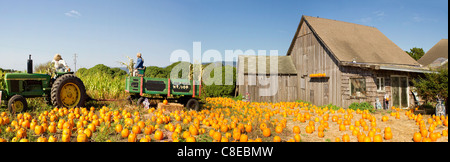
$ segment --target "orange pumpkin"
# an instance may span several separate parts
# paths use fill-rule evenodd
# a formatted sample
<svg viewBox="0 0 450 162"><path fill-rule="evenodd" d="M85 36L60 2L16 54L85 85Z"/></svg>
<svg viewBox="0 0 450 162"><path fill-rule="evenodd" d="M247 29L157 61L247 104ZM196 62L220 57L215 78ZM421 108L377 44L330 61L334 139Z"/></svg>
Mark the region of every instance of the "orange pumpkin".
<svg viewBox="0 0 450 162"><path fill-rule="evenodd" d="M271 136L271 130L268 128L264 128L263 131L263 136L267 137Z"/></svg>
<svg viewBox="0 0 450 162"><path fill-rule="evenodd" d="M293 133L298 134L302 133L301 132L300 127L298 126L294 126L293 129Z"/></svg>
<svg viewBox="0 0 450 162"><path fill-rule="evenodd" d="M92 137L92 131L89 129L85 129L83 132L86 136L88 138Z"/></svg>
<svg viewBox="0 0 450 162"><path fill-rule="evenodd" d="M273 139L273 142L281 142L281 138L279 136L275 136Z"/></svg>
<svg viewBox="0 0 450 162"><path fill-rule="evenodd" d="M248 140L248 136L246 134L242 134L240 137L239 141L242 142L247 142Z"/></svg>
<svg viewBox="0 0 450 162"><path fill-rule="evenodd" d="M136 125L135 124L132 128L132 132L135 134L140 134L141 133L141 129L140 126Z"/></svg>
<svg viewBox="0 0 450 162"><path fill-rule="evenodd" d="M87 139L86 134L82 133L79 133L77 136L77 142L87 142Z"/></svg>
<svg viewBox="0 0 450 162"><path fill-rule="evenodd" d="M348 134L344 134L342 138L342 141L345 142L350 142L350 136Z"/></svg>
<svg viewBox="0 0 450 162"><path fill-rule="evenodd" d="M34 131L36 135L41 135L43 132L43 127L39 125L37 125L36 127L35 125Z"/></svg>
<svg viewBox="0 0 450 162"><path fill-rule="evenodd" d="M130 133L132 134L129 134L128 138L128 142L136 142L137 140L137 138L135 133Z"/></svg>
<svg viewBox="0 0 450 162"><path fill-rule="evenodd" d="M247 133L251 133L252 129L252 125L247 125L245 126L245 130Z"/></svg>
<svg viewBox="0 0 450 162"><path fill-rule="evenodd" d="M144 134L146 135L150 135L152 133L153 129L151 125L147 126L144 128Z"/></svg>
<svg viewBox="0 0 450 162"><path fill-rule="evenodd" d="M222 134L219 132L214 132L213 137L213 139L217 141L221 141L222 139Z"/></svg>
<svg viewBox="0 0 450 162"><path fill-rule="evenodd" d="M422 142L432 142L430 138L424 137L422 140Z"/></svg>
<svg viewBox="0 0 450 162"><path fill-rule="evenodd" d="M294 137L294 138L296 142L300 142L301 140L301 136L298 134L297 133Z"/></svg>
<svg viewBox="0 0 450 162"><path fill-rule="evenodd" d="M164 135L162 131L157 130L156 132L155 130L154 138L157 140L162 140L164 137Z"/></svg>
<svg viewBox="0 0 450 162"><path fill-rule="evenodd" d="M267 128L267 124L265 123L261 123L260 125L260 129L263 130L266 128Z"/></svg>
<svg viewBox="0 0 450 162"><path fill-rule="evenodd" d="M47 138L45 137L39 137L36 142L48 142ZM0 141L1 143L1 139Z"/></svg>
<svg viewBox="0 0 450 162"><path fill-rule="evenodd" d="M220 128L221 132L227 132L228 130L228 126L224 124L223 125L222 124Z"/></svg>
<svg viewBox="0 0 450 162"><path fill-rule="evenodd" d="M66 134L63 134L61 138L62 142L70 142L70 135Z"/></svg>
<svg viewBox="0 0 450 162"><path fill-rule="evenodd" d="M384 137L385 140L389 140L392 139L392 135L393 137L392 132L385 132Z"/></svg>
<svg viewBox="0 0 450 162"><path fill-rule="evenodd" d="M198 130L195 126L191 126L190 128L189 126L189 130L190 134L194 135L198 135L199 134Z"/></svg>
<svg viewBox="0 0 450 162"><path fill-rule="evenodd" d="M186 142L196 142L196 139L195 138L191 136L191 137L186 138Z"/></svg>
<svg viewBox="0 0 450 162"><path fill-rule="evenodd" d="M283 127L281 126L276 126L275 131L277 133L282 133L283 129Z"/></svg>
<svg viewBox="0 0 450 162"><path fill-rule="evenodd" d="M118 133L122 133L121 132L123 128L121 124L117 124L115 127L115 131Z"/></svg>
<svg viewBox="0 0 450 162"><path fill-rule="evenodd" d="M324 132L323 131L319 131L318 133L318 137L321 138L325 137L324 136Z"/></svg>
<svg viewBox="0 0 450 162"><path fill-rule="evenodd" d="M25 130L23 129L25 128L20 128L16 133L16 137L19 138L26 138L26 134L27 135Z"/></svg>
<svg viewBox="0 0 450 162"><path fill-rule="evenodd" d="M310 134L314 132L313 131L311 127L311 126L308 125L308 127L307 125L305 129L306 133Z"/></svg>
<svg viewBox="0 0 450 162"><path fill-rule="evenodd" d="M121 137L123 138L127 138L128 137L130 132L129 131L128 129L123 129L121 132Z"/></svg>
<svg viewBox="0 0 450 162"><path fill-rule="evenodd" d="M49 136L48 142L56 142L57 140L57 138L52 135L53 136Z"/></svg>
<svg viewBox="0 0 450 162"><path fill-rule="evenodd" d="M428 131L426 129L422 129L421 131L420 129L420 132L422 136L423 138L424 136L424 138L428 136Z"/></svg>
<svg viewBox="0 0 450 162"><path fill-rule="evenodd" d="M438 137L436 133L430 133L429 137L432 142L436 142Z"/></svg>
<svg viewBox="0 0 450 162"><path fill-rule="evenodd" d="M346 129L345 125L341 124L340 126L339 124L339 131L345 131Z"/></svg>
<svg viewBox="0 0 450 162"><path fill-rule="evenodd" d="M169 102L165 99L164 101L163 99L163 105L167 105L168 103Z"/></svg>
<svg viewBox="0 0 450 162"><path fill-rule="evenodd" d="M373 142L383 142L382 136L379 134L375 135L373 137Z"/></svg>
<svg viewBox="0 0 450 162"><path fill-rule="evenodd" d="M421 133L417 132L415 134L414 132L413 141L416 142L421 142L422 141L422 137Z"/></svg>
<svg viewBox="0 0 450 162"><path fill-rule="evenodd" d="M233 139L237 141L238 140L240 139L241 133L238 129L235 128L235 130L233 130Z"/></svg>

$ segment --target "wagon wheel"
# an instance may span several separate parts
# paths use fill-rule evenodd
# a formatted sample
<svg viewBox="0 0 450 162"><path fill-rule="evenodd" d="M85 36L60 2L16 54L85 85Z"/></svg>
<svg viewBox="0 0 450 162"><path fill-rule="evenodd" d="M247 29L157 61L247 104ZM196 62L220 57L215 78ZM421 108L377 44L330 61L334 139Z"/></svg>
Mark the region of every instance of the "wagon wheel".
<svg viewBox="0 0 450 162"><path fill-rule="evenodd" d="M189 109L197 111L199 111L200 107L199 102L197 99L193 98L191 98L191 100L190 98L186 104L186 108Z"/></svg>
<svg viewBox="0 0 450 162"><path fill-rule="evenodd" d="M56 79L53 85L52 84L51 95L51 101L53 105L54 106L70 108L77 107L84 107L85 102L88 97L86 93L85 87L83 83L79 78L72 74L66 74Z"/></svg>
<svg viewBox="0 0 450 162"><path fill-rule="evenodd" d="M8 103L8 110L13 114L22 112L27 110L28 108L27 102L25 98L23 96L19 95L13 95L15 96L11 97Z"/></svg>

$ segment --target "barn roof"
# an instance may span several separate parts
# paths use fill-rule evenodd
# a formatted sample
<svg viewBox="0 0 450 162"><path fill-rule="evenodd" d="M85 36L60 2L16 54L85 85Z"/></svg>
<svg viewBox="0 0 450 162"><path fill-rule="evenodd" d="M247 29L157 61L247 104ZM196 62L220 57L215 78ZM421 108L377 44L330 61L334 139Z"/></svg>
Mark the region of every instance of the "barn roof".
<svg viewBox="0 0 450 162"><path fill-rule="evenodd" d="M273 71L276 70L278 71L278 74L289 75L297 75L297 72L292 60L290 56L262 56L244 55L240 55L238 60L238 69L240 69L242 65L243 66L244 74L274 74ZM261 65L261 66L265 66L265 70L262 70L258 69L258 68L260 61L257 60L263 60L265 61L265 65ZM276 61L272 59L277 59L278 69L275 69L276 66L270 66L270 64L271 60Z"/></svg>
<svg viewBox="0 0 450 162"><path fill-rule="evenodd" d="M339 21L321 18L307 16L303 16L287 54L290 55L301 27L304 22L310 27L314 34L340 63L357 61L357 63L378 64L405 65L416 66L420 66L420 64L411 57L376 28L362 25Z"/></svg>
<svg viewBox="0 0 450 162"><path fill-rule="evenodd" d="M425 66L427 66L431 64L436 64L432 62L436 62L438 64L448 61L448 39L441 39L438 43L431 48L427 53L418 60L419 63Z"/></svg>

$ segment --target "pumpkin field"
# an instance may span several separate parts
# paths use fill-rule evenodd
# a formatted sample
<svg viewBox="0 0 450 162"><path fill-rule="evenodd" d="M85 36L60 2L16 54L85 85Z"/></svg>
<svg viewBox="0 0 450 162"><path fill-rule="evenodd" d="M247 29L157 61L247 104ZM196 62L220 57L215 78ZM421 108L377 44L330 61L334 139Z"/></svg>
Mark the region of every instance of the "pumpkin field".
<svg viewBox="0 0 450 162"><path fill-rule="evenodd" d="M390 110L378 110L371 112L367 110L321 107L302 102L263 103L238 101L228 98L206 98L203 108L198 112L193 110L171 111L153 108L146 109L128 105L81 108L54 108L42 109L16 114L12 114L1 108L0 110L0 142L448 142L448 116L433 116L420 114L411 110L403 110L394 107Z"/></svg>

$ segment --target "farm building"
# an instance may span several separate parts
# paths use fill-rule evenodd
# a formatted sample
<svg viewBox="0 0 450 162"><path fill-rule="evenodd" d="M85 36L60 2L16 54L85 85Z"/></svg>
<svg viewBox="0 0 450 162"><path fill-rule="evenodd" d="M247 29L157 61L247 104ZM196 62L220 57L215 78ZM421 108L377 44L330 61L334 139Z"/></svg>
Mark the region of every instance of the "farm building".
<svg viewBox="0 0 450 162"><path fill-rule="evenodd" d="M251 101L260 102L273 102L290 101L292 102L298 100L297 93L297 72L294 64L289 56L247 56L241 55L237 60L242 61L239 65L248 65L246 66L238 66L238 78L240 83L238 89L241 95L247 95ZM277 74L272 77L276 77L277 83L275 87L274 84L264 84L271 81L265 79L270 77L271 71L275 68L270 66L270 60L277 61ZM273 88L277 93L273 95L270 93ZM261 66L265 68L264 70L260 70L257 68Z"/></svg>
<svg viewBox="0 0 450 162"><path fill-rule="evenodd" d="M293 63L297 75L282 72L278 73L278 88L287 87L273 97L258 98L258 94L254 94L254 89L259 89L257 84L239 84L239 94L244 95L248 93L252 95L251 101L259 101L272 102L301 100L310 102L318 106L331 104L347 108L352 102L368 102L375 106L377 101L383 103L385 95L389 96L389 105L404 108L415 105L415 98L412 92L411 80L422 73L429 72L376 28L345 22L307 16L302 16L301 20L287 53L288 58L278 60L281 65ZM247 76L254 75L242 70L238 70L238 78L247 83ZM238 69L248 66L248 62L239 60ZM246 57L238 57L241 59Z"/></svg>
<svg viewBox="0 0 450 162"><path fill-rule="evenodd" d="M431 48L428 52L417 61L424 66L432 68L435 68L440 67L445 65L447 69L448 67L448 39L441 39L438 43Z"/></svg>

